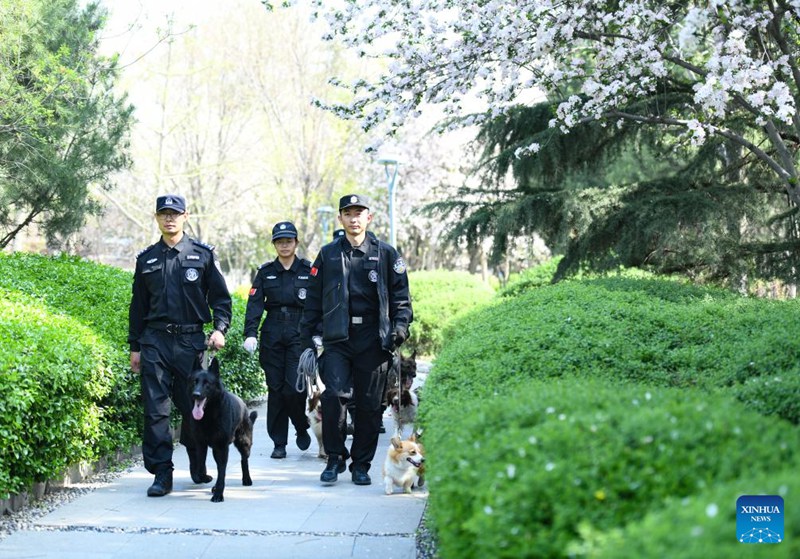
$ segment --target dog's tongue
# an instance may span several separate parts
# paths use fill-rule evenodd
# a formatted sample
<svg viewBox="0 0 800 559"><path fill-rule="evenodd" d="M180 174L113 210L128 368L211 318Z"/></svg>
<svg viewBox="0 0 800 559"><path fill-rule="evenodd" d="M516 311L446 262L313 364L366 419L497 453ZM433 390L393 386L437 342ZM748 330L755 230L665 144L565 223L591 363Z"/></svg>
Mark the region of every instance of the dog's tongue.
<svg viewBox="0 0 800 559"><path fill-rule="evenodd" d="M204 407L207 399L204 399L200 401L194 400L194 406L192 411L192 415L194 419L199 421L203 418L204 414Z"/></svg>

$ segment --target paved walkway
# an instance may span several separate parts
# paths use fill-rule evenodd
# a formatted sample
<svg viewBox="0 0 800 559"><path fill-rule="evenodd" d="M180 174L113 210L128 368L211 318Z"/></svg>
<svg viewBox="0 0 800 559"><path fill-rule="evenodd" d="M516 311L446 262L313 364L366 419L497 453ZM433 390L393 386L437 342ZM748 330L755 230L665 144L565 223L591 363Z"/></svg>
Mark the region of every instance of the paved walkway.
<svg viewBox="0 0 800 559"><path fill-rule="evenodd" d="M356 486L351 482L349 472L340 475L338 483L329 487L322 486L318 480L326 461L317 457L317 443L313 436L311 447L303 453L291 441L285 460L270 460L272 445L266 433L266 408L259 409L250 464L253 486L242 487L238 452L231 446L224 503L210 503L210 485L194 485L189 478L187 452L180 446L174 454L175 476L173 493L162 498L148 498L145 493L153 478L141 467L134 468L110 483L76 499L37 519L31 528L15 532L0 542L0 558L170 558L271 558L280 559L320 557L325 559L348 558L412 559L416 557L415 532L420 523L427 497L427 485L407 496L396 489L392 496L384 495L381 480L381 467L389 441L389 433L381 435L378 451L370 472L373 482L371 486ZM392 419L385 415L384 422L388 433L392 432ZM208 469L215 476L215 466L209 452ZM419 381L425 377L420 370Z"/></svg>

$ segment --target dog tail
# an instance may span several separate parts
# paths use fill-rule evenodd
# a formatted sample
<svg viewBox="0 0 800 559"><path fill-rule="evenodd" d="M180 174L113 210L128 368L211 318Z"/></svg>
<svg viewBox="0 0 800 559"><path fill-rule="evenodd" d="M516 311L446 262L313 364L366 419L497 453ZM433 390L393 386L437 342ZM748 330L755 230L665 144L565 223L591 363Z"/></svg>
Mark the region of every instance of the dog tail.
<svg viewBox="0 0 800 559"><path fill-rule="evenodd" d="M258 415L258 411L254 410L250 412L249 417L251 425L254 425Z"/></svg>

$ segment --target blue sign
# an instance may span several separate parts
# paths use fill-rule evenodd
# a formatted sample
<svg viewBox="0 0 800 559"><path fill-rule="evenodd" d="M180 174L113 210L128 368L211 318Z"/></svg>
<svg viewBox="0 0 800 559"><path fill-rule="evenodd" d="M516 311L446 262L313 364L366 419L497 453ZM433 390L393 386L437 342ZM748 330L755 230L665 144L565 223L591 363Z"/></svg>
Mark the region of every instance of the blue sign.
<svg viewBox="0 0 800 559"><path fill-rule="evenodd" d="M782 497L775 495L743 495L738 498L736 505L736 519L737 539L740 543L757 544L774 544L783 542L784 530L784 502Z"/></svg>

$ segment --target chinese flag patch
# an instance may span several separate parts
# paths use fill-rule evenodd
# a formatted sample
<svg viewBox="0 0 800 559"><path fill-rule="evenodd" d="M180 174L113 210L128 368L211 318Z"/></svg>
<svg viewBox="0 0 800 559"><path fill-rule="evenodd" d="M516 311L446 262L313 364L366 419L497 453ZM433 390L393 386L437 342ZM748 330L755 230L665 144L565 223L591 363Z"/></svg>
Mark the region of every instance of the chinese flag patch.
<svg viewBox="0 0 800 559"><path fill-rule="evenodd" d="M315 277L317 276L318 270L316 267L312 267L310 271L311 275Z"/></svg>
<svg viewBox="0 0 800 559"><path fill-rule="evenodd" d="M254 287L253 286L249 292L249 296L252 296L256 294L256 288Z"/></svg>

